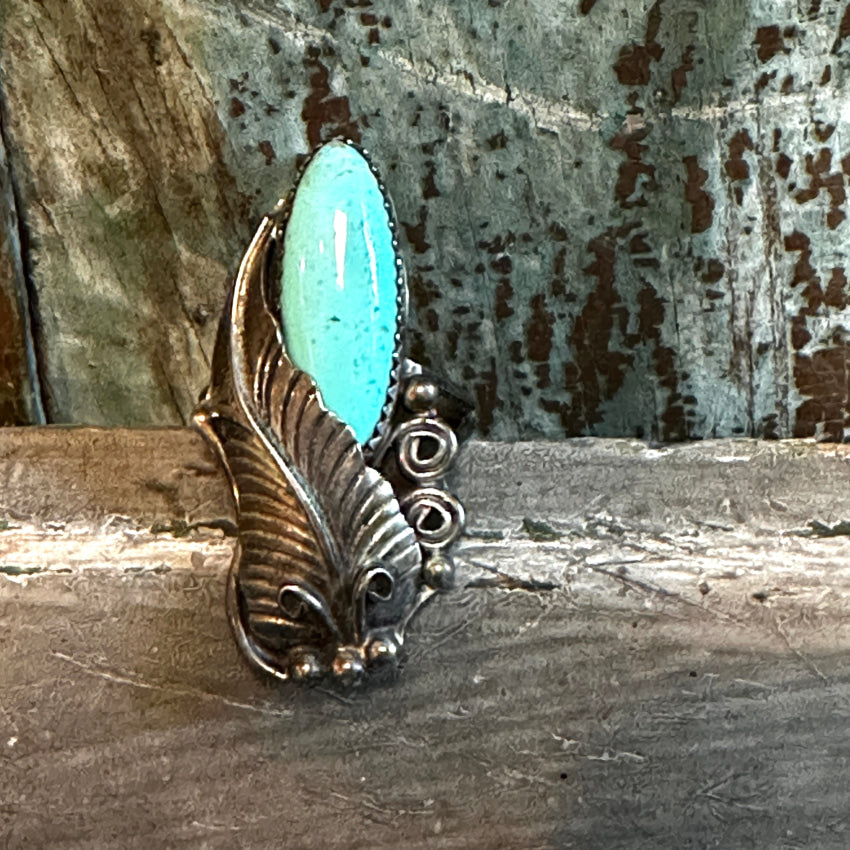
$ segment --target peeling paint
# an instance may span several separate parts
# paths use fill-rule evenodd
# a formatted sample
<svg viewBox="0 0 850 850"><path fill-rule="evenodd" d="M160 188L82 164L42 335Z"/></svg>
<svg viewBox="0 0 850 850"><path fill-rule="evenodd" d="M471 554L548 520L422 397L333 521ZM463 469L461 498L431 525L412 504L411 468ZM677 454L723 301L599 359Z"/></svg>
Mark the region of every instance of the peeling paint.
<svg viewBox="0 0 850 850"><path fill-rule="evenodd" d="M779 53L788 53L789 49L785 44L783 38L783 34L778 25L772 24L773 25L761 26L756 31L754 41L758 48L757 53L758 60L762 63L766 63Z"/></svg>
<svg viewBox="0 0 850 850"><path fill-rule="evenodd" d="M643 86L648 84L650 80L650 63L661 59L665 49L657 42L661 21L661 8L663 0L657 0L648 11L644 43L640 44L633 43L621 49L619 57L614 65L614 69L620 84L628 86Z"/></svg>
<svg viewBox="0 0 850 850"><path fill-rule="evenodd" d="M309 95L304 99L301 115L305 125L308 143L312 147L337 136L343 136L360 143L361 139L359 127L352 117L348 97L332 95L329 81L329 71L319 58L321 54L318 48L310 48L304 63L309 75Z"/></svg>
<svg viewBox="0 0 850 850"><path fill-rule="evenodd" d="M692 208L691 221L691 233L701 233L709 229L712 223L712 219L715 202L709 193L703 188L708 178L708 173L700 167L696 156L687 156L683 160L687 173L687 181L685 185L685 198Z"/></svg>
<svg viewBox="0 0 850 850"><path fill-rule="evenodd" d="M817 197L822 188L826 191L830 199L830 207L826 219L828 227L833 231L846 217L846 212L843 208L846 198L843 172L829 173L832 166L832 151L828 148L822 148L815 157L809 153L805 157L805 166L807 174L811 177L809 186L797 192L794 197L798 204L805 204Z"/></svg>

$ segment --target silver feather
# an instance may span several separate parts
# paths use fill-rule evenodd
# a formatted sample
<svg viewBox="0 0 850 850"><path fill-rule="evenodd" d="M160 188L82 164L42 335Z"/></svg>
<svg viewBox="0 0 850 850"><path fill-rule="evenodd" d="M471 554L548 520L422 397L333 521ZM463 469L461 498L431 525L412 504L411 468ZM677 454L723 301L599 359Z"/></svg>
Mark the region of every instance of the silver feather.
<svg viewBox="0 0 850 850"><path fill-rule="evenodd" d="M229 472L236 504L240 543L231 578L231 617L240 643L262 668L280 677L329 670L344 673L367 664L372 656L395 655L408 617L429 592L420 587L421 550L389 483L366 463L362 449L350 428L325 407L313 379L292 364L282 344L280 327L269 305L267 273L278 231L275 217L265 218L243 259L214 355L213 381L194 419L217 448Z"/></svg>

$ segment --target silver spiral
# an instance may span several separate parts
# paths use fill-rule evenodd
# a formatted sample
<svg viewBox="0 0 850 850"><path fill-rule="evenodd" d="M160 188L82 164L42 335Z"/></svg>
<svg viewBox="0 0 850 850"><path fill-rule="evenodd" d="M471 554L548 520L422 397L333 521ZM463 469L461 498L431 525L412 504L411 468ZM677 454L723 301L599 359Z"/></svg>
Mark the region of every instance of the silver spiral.
<svg viewBox="0 0 850 850"><path fill-rule="evenodd" d="M421 546L427 549L438 549L447 546L459 536L464 526L465 517L462 505L454 496L442 490L430 486L412 492L401 504L402 511L415 532Z"/></svg>
<svg viewBox="0 0 850 850"><path fill-rule="evenodd" d="M426 483L438 478L447 471L457 451L457 439L451 428L442 420L436 417L418 416L400 425L395 436L396 447L399 465L404 475L417 483ZM435 450L427 451L429 445Z"/></svg>

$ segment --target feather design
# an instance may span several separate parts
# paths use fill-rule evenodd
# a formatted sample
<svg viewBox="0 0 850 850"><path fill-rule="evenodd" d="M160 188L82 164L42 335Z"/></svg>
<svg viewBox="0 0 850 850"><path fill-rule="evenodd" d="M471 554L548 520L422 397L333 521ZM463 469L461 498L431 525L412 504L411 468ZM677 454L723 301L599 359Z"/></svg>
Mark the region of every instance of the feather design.
<svg viewBox="0 0 850 850"><path fill-rule="evenodd" d="M261 666L284 679L303 669L346 670L368 662L370 641L385 642L392 656L401 641L402 627L420 598L421 551L414 533L403 516L390 483L366 463L362 448L349 428L325 407L313 379L293 365L282 346L279 325L268 305L267 276L278 225L274 217L265 218L243 260L217 342L213 368L213 382L195 418L198 425L213 440L229 472L238 511L239 547L233 575L242 645L252 649ZM350 661L339 663L340 653Z"/></svg>

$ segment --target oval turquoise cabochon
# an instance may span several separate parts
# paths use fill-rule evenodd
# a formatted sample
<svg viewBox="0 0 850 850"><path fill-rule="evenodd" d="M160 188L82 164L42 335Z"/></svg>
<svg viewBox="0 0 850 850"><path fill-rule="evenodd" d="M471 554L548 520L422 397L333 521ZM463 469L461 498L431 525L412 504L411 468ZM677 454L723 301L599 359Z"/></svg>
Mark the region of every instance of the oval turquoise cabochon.
<svg viewBox="0 0 850 850"><path fill-rule="evenodd" d="M327 407L352 428L358 440L364 444L372 435L386 401L395 350L398 315L398 273L392 228L381 189L362 153L343 141L333 141L317 150L299 181L285 233L281 295L281 308L284 345L294 364L314 378Z"/></svg>

